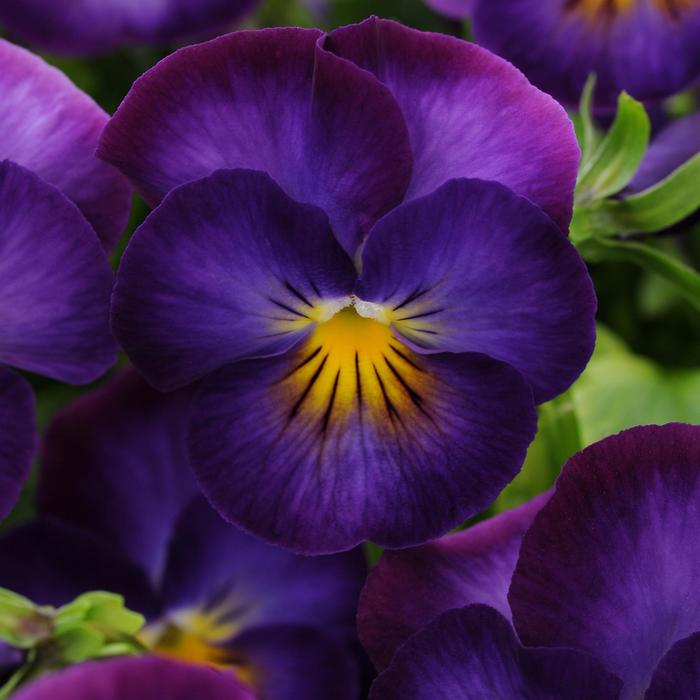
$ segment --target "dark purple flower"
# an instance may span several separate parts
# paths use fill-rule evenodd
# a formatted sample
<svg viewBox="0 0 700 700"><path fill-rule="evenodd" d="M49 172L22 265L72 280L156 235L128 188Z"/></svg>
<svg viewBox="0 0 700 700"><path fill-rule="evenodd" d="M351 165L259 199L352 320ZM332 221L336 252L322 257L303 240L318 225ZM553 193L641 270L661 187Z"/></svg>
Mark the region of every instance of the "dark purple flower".
<svg viewBox="0 0 700 700"><path fill-rule="evenodd" d="M0 39L0 243L0 363L71 383L86 383L100 376L115 360L116 349L109 325L109 298L114 277L92 223L106 248L114 244L128 213L130 194L127 184L115 169L94 158L94 148L108 116L56 70L22 49ZM28 383L0 367L0 519L10 510L28 473L36 442L33 397Z"/></svg>
<svg viewBox="0 0 700 700"><path fill-rule="evenodd" d="M22 689L11 697L17 700L205 700L255 700L252 692L238 682L231 674L151 657L117 659L109 661L85 663L46 677Z"/></svg>
<svg viewBox="0 0 700 700"><path fill-rule="evenodd" d="M14 530L0 539L0 585L20 592L43 604L61 605L87 590L104 589L122 593L130 606L148 616L143 641L159 655L232 670L264 700L325 700L329 697L355 700L358 678L354 615L366 567L361 551L327 557L305 558L257 541L223 521L198 494L185 456L184 440L189 391L163 396L148 387L131 371L96 392L84 396L59 414L49 429L42 451L43 461L39 485L40 520Z"/></svg>
<svg viewBox="0 0 700 700"><path fill-rule="evenodd" d="M597 105L603 109L613 109L620 91L625 90L641 101L658 101L684 89L700 77L700 43L696 40L700 29L700 4L694 0L464 0L462 13L458 13L459 1L453 0L450 15L466 14L471 10L476 40L515 64L539 87L568 104L577 103L588 74L597 73Z"/></svg>
<svg viewBox="0 0 700 700"><path fill-rule="evenodd" d="M451 38L417 32L388 21L373 19L325 36L314 30L280 29L235 34L177 52L138 81L105 132L99 153L120 167L154 204L163 201L134 237L124 257L113 299L113 328L138 369L159 389L169 390L205 377L191 414L190 453L200 486L223 517L268 540L307 554L340 551L368 538L390 547L419 543L442 533L491 502L518 471L535 427L534 404L564 391L584 367L593 346L595 298L583 263L561 232L569 220L578 151L568 121L557 103L530 86L514 68L478 47Z"/></svg>
<svg viewBox="0 0 700 700"><path fill-rule="evenodd" d="M58 3L53 0L4 0L0 5L0 21L6 28L34 46L57 53L77 55L101 53L121 45L135 43L159 43L212 33L233 24L254 9L260 0L142 0L138 3L131 0L67 0Z"/></svg>

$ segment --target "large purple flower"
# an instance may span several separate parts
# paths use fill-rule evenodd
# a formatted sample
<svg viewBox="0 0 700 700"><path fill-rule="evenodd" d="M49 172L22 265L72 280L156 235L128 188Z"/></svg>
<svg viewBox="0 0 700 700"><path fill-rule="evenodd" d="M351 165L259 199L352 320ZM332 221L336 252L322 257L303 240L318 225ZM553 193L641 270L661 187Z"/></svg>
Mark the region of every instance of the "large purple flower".
<svg viewBox="0 0 700 700"><path fill-rule="evenodd" d="M62 672L51 675L30 685L13 695L16 700L153 700L157 699L168 700L254 700L254 695L229 674L155 658L128 659L94 662L79 665Z"/></svg>
<svg viewBox="0 0 700 700"><path fill-rule="evenodd" d="M532 682L533 657L559 655L561 664L574 649L580 664L592 656L616 677L604 681L623 698L687 698L698 692L700 673L698 658L700 619L696 585L700 564L700 548L697 541L700 477L700 427L676 424L635 428L591 446L568 461L548 502L536 501L465 532L417 549L385 555L364 590L359 617L361 638L380 669L389 666L376 683L374 698L394 698L411 682L416 682L427 699L430 686L449 688L456 678L464 690L445 697L471 698L466 688L486 681L506 683L523 673ZM429 682L416 680L415 668L432 668ZM600 697L582 680L582 697ZM550 665L546 678L557 678L557 664ZM511 615L519 642L506 622ZM550 697L533 692L525 697ZM511 581L507 601L503 592ZM590 678L605 680L598 672Z"/></svg>
<svg viewBox="0 0 700 700"><path fill-rule="evenodd" d="M39 486L39 520L14 530L0 539L0 585L24 594L41 603L59 605L90 589L106 589L124 594L128 605L145 614L149 622L142 639L158 655L229 670L254 689L255 697L265 700L325 700L329 697L355 700L358 676L354 614L366 567L361 551L310 559L261 543L223 521L198 493L185 456L184 433L189 391L165 396L148 388L134 372L128 372L101 389L76 401L53 421L43 446L43 464Z"/></svg>
<svg viewBox="0 0 700 700"><path fill-rule="evenodd" d="M317 31L290 29L238 33L175 53L138 81L106 130L99 153L120 167L153 203L163 202L136 234L123 259L113 299L113 328L136 366L157 388L169 390L206 376L192 411L190 451L200 485L223 517L264 538L304 553L345 550L368 538L390 547L417 543L440 534L488 504L518 471L535 426L534 405L563 391L584 367L593 346L595 299L584 265L555 223L530 198L566 228L578 151L562 109L504 62L473 45L374 19L324 37Z"/></svg>
<svg viewBox="0 0 700 700"><path fill-rule="evenodd" d="M108 314L113 275L92 224L107 248L115 242L128 214L130 195L127 183L115 169L94 158L94 149L108 116L57 71L26 51L0 39L0 242L0 363L76 384L92 381L114 363L116 347L110 332ZM10 509L27 474L34 449L35 437L33 398L28 383L5 368L0 368L0 518Z"/></svg>
<svg viewBox="0 0 700 700"><path fill-rule="evenodd" d="M27 42L41 49L66 54L91 54L103 52L124 44L149 42L156 43L211 33L231 25L248 13L258 4L259 0L142 0L138 3L131 0L65 0L58 2L51 0L4 0L0 5L0 23Z"/></svg>
<svg viewBox="0 0 700 700"><path fill-rule="evenodd" d="M625 90L641 101L657 101L682 90L700 77L700 45L696 39L700 30L700 4L695 0L463 0L465 15L471 8L475 35L480 43L513 62L537 85L566 103L577 103L588 74L595 72L598 78L596 95L598 107L613 109L620 91Z"/></svg>

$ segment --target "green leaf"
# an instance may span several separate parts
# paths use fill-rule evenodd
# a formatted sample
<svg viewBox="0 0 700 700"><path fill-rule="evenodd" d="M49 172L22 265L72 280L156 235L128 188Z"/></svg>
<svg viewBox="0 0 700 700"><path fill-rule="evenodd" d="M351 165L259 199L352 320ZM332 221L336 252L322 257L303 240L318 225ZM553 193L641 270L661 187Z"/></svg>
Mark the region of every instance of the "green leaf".
<svg viewBox="0 0 700 700"><path fill-rule="evenodd" d="M588 78L583 89L579 107L580 128L576 131L582 153L582 169L589 162L595 152L599 142L599 134L594 121L592 113L592 106L593 96L597 79L595 73L591 73Z"/></svg>
<svg viewBox="0 0 700 700"><path fill-rule="evenodd" d="M608 200L588 209L574 213L580 219L572 225L578 231L588 231L589 235L604 236L633 232L657 232L668 228L678 223L700 208L700 152L663 180L652 187L637 194L618 200Z"/></svg>
<svg viewBox="0 0 700 700"><path fill-rule="evenodd" d="M650 133L650 122L643 105L623 92L619 97L617 115L611 128L588 160L584 161L580 172L576 189L576 204L585 205L615 194L622 190L631 180L639 167L648 146Z"/></svg>
<svg viewBox="0 0 700 700"><path fill-rule="evenodd" d="M595 238L583 241L578 244L579 250L584 258L591 262L598 262L607 260L629 262L637 265L652 273L657 274L674 286L678 293L696 308L700 310L700 274L674 257L645 243L627 241L627 242L604 238Z"/></svg>
<svg viewBox="0 0 700 700"><path fill-rule="evenodd" d="M67 663L78 663L98 656L100 651L104 645L106 640L104 635L93 627L82 625L67 629L55 635L55 639L60 646L62 659Z"/></svg>

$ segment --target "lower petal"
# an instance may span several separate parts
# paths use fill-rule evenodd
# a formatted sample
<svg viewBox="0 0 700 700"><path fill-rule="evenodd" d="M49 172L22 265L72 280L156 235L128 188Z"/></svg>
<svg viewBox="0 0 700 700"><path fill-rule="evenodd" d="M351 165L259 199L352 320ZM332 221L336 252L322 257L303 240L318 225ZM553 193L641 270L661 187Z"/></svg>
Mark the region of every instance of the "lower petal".
<svg viewBox="0 0 700 700"><path fill-rule="evenodd" d="M387 326L360 317L349 308L318 328L306 342L283 357L233 364L207 378L194 402L190 434L190 453L199 483L214 506L226 518L265 539L297 551L315 554L345 550L368 538L388 547L410 546L439 535L488 505L519 470L536 423L531 392L521 376L510 367L479 354L419 356L395 340Z"/></svg>
<svg viewBox="0 0 700 700"><path fill-rule="evenodd" d="M681 700L700 697L700 633L696 633L676 643L663 658L655 670L651 684L644 696L645 700Z"/></svg>

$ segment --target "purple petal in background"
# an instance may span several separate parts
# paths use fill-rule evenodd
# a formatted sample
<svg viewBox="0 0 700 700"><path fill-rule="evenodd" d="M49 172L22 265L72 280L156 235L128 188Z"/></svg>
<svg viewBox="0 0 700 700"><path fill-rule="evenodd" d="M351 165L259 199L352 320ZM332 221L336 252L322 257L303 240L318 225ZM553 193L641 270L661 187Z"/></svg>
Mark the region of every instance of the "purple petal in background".
<svg viewBox="0 0 700 700"><path fill-rule="evenodd" d="M372 232L362 253L363 271L356 292L360 298L383 305L395 331L422 352L481 352L517 368L531 384L537 403L548 400L567 389L583 370L591 355L595 340L595 293L585 265L576 250L541 210L496 182L453 180L431 195L399 207L379 222Z"/></svg>
<svg viewBox="0 0 700 700"><path fill-rule="evenodd" d="M592 657L572 650L527 649L520 645L508 621L492 608L481 605L474 605L444 613L401 646L388 669L381 674L373 685L369 700L484 700L488 698L503 698L523 700L617 700L621 684Z"/></svg>
<svg viewBox="0 0 700 700"><path fill-rule="evenodd" d="M315 207L295 203L264 173L238 170L220 172L175 190L136 233L123 257L113 298L113 329L136 367L158 388L167 390L184 385L230 362L249 357L282 353L311 332L325 302L349 296L356 277L354 266L333 236L324 213Z"/></svg>
<svg viewBox="0 0 700 700"><path fill-rule="evenodd" d="M437 12L453 19L461 20L467 18L472 10L474 0L425 0L426 4L433 8Z"/></svg>
<svg viewBox="0 0 700 700"><path fill-rule="evenodd" d="M106 250L113 248L126 224L131 202L131 192L126 180L111 166L97 159L94 154L99 138L109 116L59 71L26 50L0 39L0 124L0 160L7 159L17 162L57 187L77 205L96 231ZM51 5L58 14L65 16L65 3L45 2L45 13ZM0 5L6 9L7 1Z"/></svg>
<svg viewBox="0 0 700 700"><path fill-rule="evenodd" d="M22 377L7 369L0 367L0 519L4 518L13 507L29 474L32 461L36 449L37 437L34 398L31 386Z"/></svg>
<svg viewBox="0 0 700 700"><path fill-rule="evenodd" d="M420 32L390 21L371 18L362 23L332 31L325 43L326 48L374 73L391 91L402 110L409 132L415 163L407 197L412 198L428 194L452 178L477 178L497 181L528 198L547 212L564 231L571 217L579 153L572 125L563 109L551 98L530 85L521 73L507 63L476 45L443 35Z"/></svg>
<svg viewBox="0 0 700 700"><path fill-rule="evenodd" d="M116 346L109 329L109 301L113 280L111 268L93 231L75 206L57 189L26 169L9 161L0 163L0 353L1 362L67 382L86 383L99 377L115 362Z"/></svg>
<svg viewBox="0 0 700 700"><path fill-rule="evenodd" d="M700 633L696 633L677 642L662 659L654 673L651 684L644 696L645 700L687 700L700 697Z"/></svg>
<svg viewBox="0 0 700 700"><path fill-rule="evenodd" d="M573 457L564 468L554 494L526 533L509 595L515 627L525 645L576 647L594 654L625 682L624 698L639 697L647 687L657 664L675 642L700 629L700 607L697 602L697 582L700 575L700 551L697 534L700 528L700 427L680 424L634 428L599 442Z"/></svg>
<svg viewBox="0 0 700 700"><path fill-rule="evenodd" d="M465 530L415 548L384 552L380 561L371 571L361 597L358 615L358 628L361 641L378 669L385 668L400 645L443 612L475 603L490 605L509 620L511 615L507 599L508 590L523 536L536 514L550 496L546 493L511 511L498 515Z"/></svg>
<svg viewBox="0 0 700 700"><path fill-rule="evenodd" d="M405 125L398 106L384 85L350 63L316 47L321 33L315 30L281 28L231 34L207 43L180 50L157 65L136 82L105 131L99 150L100 156L120 168L152 204L159 202L172 188L224 168L248 168L267 172L296 200L317 205L327 212L339 241L353 255L364 234L379 217L402 200L410 176L411 154Z"/></svg>

